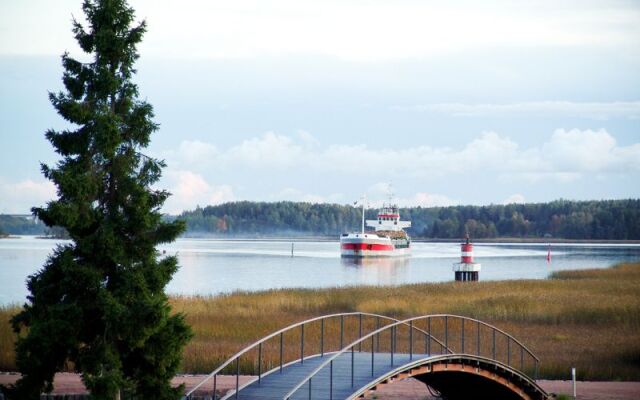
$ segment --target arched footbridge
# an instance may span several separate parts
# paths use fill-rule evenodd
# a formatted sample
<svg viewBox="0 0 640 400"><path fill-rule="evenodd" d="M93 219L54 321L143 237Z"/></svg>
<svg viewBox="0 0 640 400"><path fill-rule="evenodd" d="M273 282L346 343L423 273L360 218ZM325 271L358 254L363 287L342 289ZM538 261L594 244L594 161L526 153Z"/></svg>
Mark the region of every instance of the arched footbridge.
<svg viewBox="0 0 640 400"><path fill-rule="evenodd" d="M239 399L322 400L367 398L382 386L411 376L424 383L432 394L445 399L491 398L502 399L548 399L548 395L536 382L539 360L529 349L514 337L490 324L463 316L443 314L422 316L400 320L376 314L354 312L327 315L296 323L271 334L243 349L223 363L194 388L185 395L186 400L204 399L223 400ZM235 375L234 387L223 392L217 382L220 375ZM252 375L250 380L241 382L240 375Z"/></svg>

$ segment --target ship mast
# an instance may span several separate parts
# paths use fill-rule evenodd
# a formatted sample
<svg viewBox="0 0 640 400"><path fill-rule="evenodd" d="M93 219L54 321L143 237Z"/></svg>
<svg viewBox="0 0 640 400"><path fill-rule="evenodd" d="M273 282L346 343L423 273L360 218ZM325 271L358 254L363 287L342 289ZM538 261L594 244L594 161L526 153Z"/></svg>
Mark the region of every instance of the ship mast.
<svg viewBox="0 0 640 400"><path fill-rule="evenodd" d="M362 218L361 233L364 234L365 230L365 209L366 199L366 195L363 195L362 200Z"/></svg>

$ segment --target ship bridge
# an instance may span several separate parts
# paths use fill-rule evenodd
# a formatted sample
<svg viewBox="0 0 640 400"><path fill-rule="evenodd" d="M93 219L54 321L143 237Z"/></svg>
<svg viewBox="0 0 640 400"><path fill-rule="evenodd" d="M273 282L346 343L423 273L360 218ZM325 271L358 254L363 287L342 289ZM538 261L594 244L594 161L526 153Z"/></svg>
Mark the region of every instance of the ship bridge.
<svg viewBox="0 0 640 400"><path fill-rule="evenodd" d="M383 205L378 214L376 220L367 220L366 225L373 228L377 231L400 231L411 226L411 221L401 221L400 218L399 209L397 205Z"/></svg>

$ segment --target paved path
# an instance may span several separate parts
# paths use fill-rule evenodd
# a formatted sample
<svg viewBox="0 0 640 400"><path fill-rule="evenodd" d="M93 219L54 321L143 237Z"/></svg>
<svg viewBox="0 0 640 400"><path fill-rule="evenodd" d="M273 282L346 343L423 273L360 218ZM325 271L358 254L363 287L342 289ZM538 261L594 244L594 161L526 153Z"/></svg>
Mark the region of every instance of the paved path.
<svg viewBox="0 0 640 400"><path fill-rule="evenodd" d="M578 381L577 386L578 400L635 400L640 399L640 382L606 382ZM412 379L406 379L390 385L384 385L376 394L376 400L422 400L431 399L425 386L419 381ZM80 394L87 393L79 375L70 373L59 373L55 375L54 394ZM571 381L541 380L537 382L549 393L558 393L571 394ZM188 390L201 382L205 375L180 375L173 378L173 383L177 385L183 382ZM235 386L235 376L218 376L218 385L221 390L226 392ZM0 373L0 384L7 384L15 382L20 376L14 373ZM248 376L240 376L240 385L250 381L254 377Z"/></svg>

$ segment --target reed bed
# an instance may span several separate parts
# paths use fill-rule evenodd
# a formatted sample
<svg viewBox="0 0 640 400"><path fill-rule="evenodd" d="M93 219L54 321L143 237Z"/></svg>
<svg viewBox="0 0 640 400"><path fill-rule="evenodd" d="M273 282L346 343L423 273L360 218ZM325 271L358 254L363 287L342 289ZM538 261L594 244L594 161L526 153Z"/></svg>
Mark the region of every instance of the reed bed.
<svg viewBox="0 0 640 400"><path fill-rule="evenodd" d="M301 289L276 290L253 293L240 292L212 297L172 297L171 301L174 311L184 313L195 334L183 355L182 371L186 373L208 373L245 346L289 324L324 314L358 311L386 315L397 318L444 313L462 315L490 323L511 334L541 358L540 377L550 379L567 378L571 367L576 367L579 379L600 380L640 380L640 263L618 265L608 269L556 272L546 280L493 281L489 282L418 284L393 287L357 287L313 290ZM322 349L320 344L321 328L319 322L305 327L305 355L339 349L339 319L325 322ZM0 370L15 370L13 347L14 338L7 321L19 308L10 305L0 309ZM279 338L274 338L263 345L263 355L260 369L264 371L279 365ZM284 362L300 357L300 331L296 329L282 336L285 343ZM245 355L237 367L244 373L256 373L258 354L255 350ZM478 348L476 327L465 325L466 352L475 353ZM351 317L344 320L345 330L344 344L356 339L359 320ZM480 353L490 352L490 331L481 331ZM364 318L361 324L364 334L376 328L375 318ZM450 341L459 346L461 339L456 323L452 321ZM400 330L399 350L408 348L408 329ZM417 334L414 338L414 351L422 352L427 344ZM436 337L442 338L442 325L434 319L432 328ZM512 363L519 367L521 354L514 348ZM506 361L505 344L499 344L498 357ZM390 338L386 332L379 339L384 351ZM529 371L532 367L531 360L526 359L523 366ZM363 351L370 350L371 343L364 343Z"/></svg>

